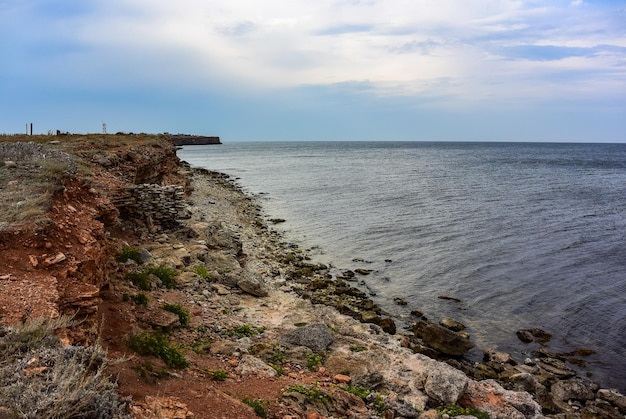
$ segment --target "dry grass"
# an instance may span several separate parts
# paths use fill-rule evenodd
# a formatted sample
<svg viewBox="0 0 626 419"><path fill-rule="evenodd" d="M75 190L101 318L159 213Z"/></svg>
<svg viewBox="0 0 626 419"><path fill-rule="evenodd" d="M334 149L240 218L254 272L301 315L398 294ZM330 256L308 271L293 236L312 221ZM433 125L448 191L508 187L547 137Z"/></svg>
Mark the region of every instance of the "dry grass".
<svg viewBox="0 0 626 419"><path fill-rule="evenodd" d="M0 416L10 418L130 418L127 401L121 400L117 392L117 386L104 374L108 363L105 352L98 344L90 347L64 346L53 336L54 330L69 325L69 319L62 318L55 320L33 320L13 329L6 329L0 326L0 403Z"/></svg>

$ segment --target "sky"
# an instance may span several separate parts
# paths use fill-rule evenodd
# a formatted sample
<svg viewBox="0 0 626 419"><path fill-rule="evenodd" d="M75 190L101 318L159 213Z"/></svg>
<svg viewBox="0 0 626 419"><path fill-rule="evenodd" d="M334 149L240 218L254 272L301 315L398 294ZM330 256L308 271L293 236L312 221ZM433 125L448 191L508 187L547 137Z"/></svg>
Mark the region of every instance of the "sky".
<svg viewBox="0 0 626 419"><path fill-rule="evenodd" d="M0 133L22 133L31 122L35 134L60 131L87 133L100 132L105 122L108 132L182 133L220 136L224 141L367 140L426 141L521 141L626 142L626 0L143 0L0 0Z"/></svg>

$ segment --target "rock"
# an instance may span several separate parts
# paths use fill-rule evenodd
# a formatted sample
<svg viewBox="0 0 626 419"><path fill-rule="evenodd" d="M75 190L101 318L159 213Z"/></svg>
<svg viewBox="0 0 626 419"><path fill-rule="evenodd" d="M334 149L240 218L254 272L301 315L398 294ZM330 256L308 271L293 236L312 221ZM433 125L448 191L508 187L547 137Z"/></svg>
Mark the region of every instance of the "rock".
<svg viewBox="0 0 626 419"><path fill-rule="evenodd" d="M367 269L358 268L353 271L356 273L362 275L369 275L369 274L374 271Z"/></svg>
<svg viewBox="0 0 626 419"><path fill-rule="evenodd" d="M551 390L552 395L555 401L564 401L575 400L582 401L591 400L594 398L594 394L584 382L579 378L569 379L571 380L559 381L552 385Z"/></svg>
<svg viewBox="0 0 626 419"><path fill-rule="evenodd" d="M593 401L587 402L581 413L583 419L593 419L597 418L608 419L624 419L625 414L619 412L621 410L604 400L598 399Z"/></svg>
<svg viewBox="0 0 626 419"><path fill-rule="evenodd" d="M231 355L234 353L243 351L245 349L241 342L235 342L228 340L219 340L212 343L209 350L211 354L216 355Z"/></svg>
<svg viewBox="0 0 626 419"><path fill-rule="evenodd" d="M531 393L535 393L537 389L537 383L535 379L532 374L528 373L521 373L515 374L508 379L512 386L511 390L518 391L525 391Z"/></svg>
<svg viewBox="0 0 626 419"><path fill-rule="evenodd" d="M600 399L605 400L609 402L613 405L619 408L622 413L626 414L626 397L613 389L599 389L597 394Z"/></svg>
<svg viewBox="0 0 626 419"><path fill-rule="evenodd" d="M161 328L168 329L180 325L180 319L178 315L174 313L164 310L157 310L151 311L140 317L141 319L151 326Z"/></svg>
<svg viewBox="0 0 626 419"><path fill-rule="evenodd" d="M420 337L425 344L446 355L461 356L475 346L472 342L457 333L446 328L430 322L424 321L420 321L414 325L413 329L415 336Z"/></svg>
<svg viewBox="0 0 626 419"><path fill-rule="evenodd" d="M465 329L467 327L461 323L449 317L445 317L440 320L439 325L440 325L455 332L459 332Z"/></svg>
<svg viewBox="0 0 626 419"><path fill-rule="evenodd" d="M509 353L497 351L495 348L488 348L483 352L485 360L498 364L505 364L516 365L515 361Z"/></svg>
<svg viewBox="0 0 626 419"><path fill-rule="evenodd" d="M297 346L304 346L310 348L312 351L317 352L324 350L333 343L334 339L330 333L328 327L322 323L313 324L301 327L285 334L281 338L281 342Z"/></svg>
<svg viewBox="0 0 626 419"><path fill-rule="evenodd" d="M537 360L537 365L542 371L562 380L574 377L576 374L576 372L570 368L566 366L564 362L558 359L554 358L542 358Z"/></svg>
<svg viewBox="0 0 626 419"><path fill-rule="evenodd" d="M490 379L478 382L469 379L465 392L459 397L459 404L466 407L473 407L488 413L490 418L523 419L537 419L544 418L541 407L532 397L529 393L523 392L518 392L506 390L494 380Z"/></svg>
<svg viewBox="0 0 626 419"><path fill-rule="evenodd" d="M268 291L263 281L263 278L258 274L250 274L242 278L237 282L237 285L240 289L249 294L258 297L264 297L268 296Z"/></svg>
<svg viewBox="0 0 626 419"><path fill-rule="evenodd" d="M66 260L66 256L62 253L57 253L56 255L45 259L44 264L47 266L49 266L57 264L65 260Z"/></svg>
<svg viewBox="0 0 626 419"><path fill-rule="evenodd" d="M333 380L338 383L343 384L347 384L351 382L351 377L347 375L341 374L337 374L333 376Z"/></svg>
<svg viewBox="0 0 626 419"><path fill-rule="evenodd" d="M276 377L276 370L264 362L262 360L251 355L245 354L241 359L236 369L237 372L242 375L247 375L254 374L261 377Z"/></svg>
<svg viewBox="0 0 626 419"><path fill-rule="evenodd" d="M464 391L467 385L469 378L460 371L442 364L429 372L424 385L424 389L427 395L438 402L445 405L456 403L460 396Z"/></svg>
<svg viewBox="0 0 626 419"><path fill-rule="evenodd" d="M146 249L141 249L139 252L139 259L142 264L146 264L153 263L154 261L154 257L153 259L151 252Z"/></svg>
<svg viewBox="0 0 626 419"><path fill-rule="evenodd" d="M6 160L5 162L4 160L4 166L8 168L16 168L17 166L16 162L10 160Z"/></svg>
<svg viewBox="0 0 626 419"><path fill-rule="evenodd" d="M406 306L408 303L403 299L399 297L395 297L393 300L395 304L402 306Z"/></svg>
<svg viewBox="0 0 626 419"><path fill-rule="evenodd" d="M547 343L551 340L552 336L551 334L541 329L537 328L532 328L530 329L522 329L517 331L516 334L518 338L521 341L525 343L536 342L543 345Z"/></svg>

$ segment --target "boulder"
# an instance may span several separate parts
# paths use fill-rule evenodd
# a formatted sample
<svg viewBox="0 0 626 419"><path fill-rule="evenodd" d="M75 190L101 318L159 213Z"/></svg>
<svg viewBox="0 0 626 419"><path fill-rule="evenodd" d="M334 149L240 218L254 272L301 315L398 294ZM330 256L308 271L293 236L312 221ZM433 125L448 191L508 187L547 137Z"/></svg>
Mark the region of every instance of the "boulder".
<svg viewBox="0 0 626 419"><path fill-rule="evenodd" d="M312 351L317 352L324 350L333 343L334 339L326 325L322 323L313 324L298 328L281 336L281 342L287 344L298 346L304 346L310 348Z"/></svg>
<svg viewBox="0 0 626 419"><path fill-rule="evenodd" d="M626 414L626 397L615 390L611 389L600 389L597 393L598 397L601 399L609 402L613 405L619 408L622 413Z"/></svg>
<svg viewBox="0 0 626 419"><path fill-rule="evenodd" d="M475 346L474 343L457 333L439 325L425 321L420 321L414 325L413 330L416 337L420 337L425 344L438 351L444 354L454 356L461 356Z"/></svg>
<svg viewBox="0 0 626 419"><path fill-rule="evenodd" d="M424 385L424 389L427 395L438 402L445 405L456 403L459 397L464 391L467 385L469 378L460 371L441 363L438 367L434 368L429 372Z"/></svg>
<svg viewBox="0 0 626 419"><path fill-rule="evenodd" d="M461 323L449 317L445 317L440 320L439 325L440 325L455 332L459 332L465 329L467 327Z"/></svg>
<svg viewBox="0 0 626 419"><path fill-rule="evenodd" d="M251 355L245 354L241 359L236 369L237 372L242 375L247 375L254 374L260 377L272 377L276 376L276 370L264 362L262 360Z"/></svg>
<svg viewBox="0 0 626 419"><path fill-rule="evenodd" d="M544 418L541 407L532 397L529 393L506 390L494 380L490 379L478 382L469 379L466 389L459 399L459 404L466 407L473 407L479 410L486 412L490 418L523 419L537 419Z"/></svg>
<svg viewBox="0 0 626 419"><path fill-rule="evenodd" d="M249 294L258 297L265 297L268 295L268 291L263 281L263 278L258 274L249 274L241 278L237 283L237 285L240 289Z"/></svg>

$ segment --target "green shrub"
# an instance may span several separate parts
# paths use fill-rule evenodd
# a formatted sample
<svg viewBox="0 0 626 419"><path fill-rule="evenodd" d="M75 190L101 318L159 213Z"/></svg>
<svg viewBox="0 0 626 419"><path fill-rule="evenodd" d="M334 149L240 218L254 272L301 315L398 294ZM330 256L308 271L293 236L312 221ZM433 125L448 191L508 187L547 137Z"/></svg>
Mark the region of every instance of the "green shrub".
<svg viewBox="0 0 626 419"><path fill-rule="evenodd" d="M211 279L211 276L208 270L205 266L201 265L195 265L192 271L193 272L204 279L209 280Z"/></svg>
<svg viewBox="0 0 626 419"><path fill-rule="evenodd" d="M175 346L170 343L166 335L158 332L149 334L144 332L136 335L133 335L129 338L127 343L130 348L141 355L156 356L162 359L168 367L177 368L186 368L189 364L183 353Z"/></svg>
<svg viewBox="0 0 626 419"><path fill-rule="evenodd" d="M225 334L228 336L240 338L247 337L251 337L264 332L266 327L258 327L248 324L243 324L245 325L236 326L226 331Z"/></svg>
<svg viewBox="0 0 626 419"><path fill-rule="evenodd" d="M148 298L145 294L141 293L137 294L131 295L129 297L135 304L140 305L146 307L148 306L149 299Z"/></svg>
<svg viewBox="0 0 626 419"><path fill-rule="evenodd" d="M159 265L157 266L150 266L139 272L131 272L126 275L126 278L139 288L146 291L151 290L150 280L149 276L152 275L158 277L166 288L176 288L176 283L175 278L178 272L174 269L164 265Z"/></svg>
<svg viewBox="0 0 626 419"><path fill-rule="evenodd" d="M216 370L212 372L212 376L213 380L218 381L224 381L228 378L228 374L226 371L222 370Z"/></svg>
<svg viewBox="0 0 626 419"><path fill-rule="evenodd" d="M324 392L316 385L312 387L307 387L303 385L297 384L298 385L293 385L287 388L285 392L294 392L299 393L305 396L307 401L313 403L317 402L321 402L326 405L329 405L333 402L329 395Z"/></svg>
<svg viewBox="0 0 626 419"><path fill-rule="evenodd" d="M178 274L176 270L167 266L163 265L156 266L152 266L147 268L144 272L149 275L150 274L154 275L159 278L165 287L169 289L176 288L177 284L176 283L175 278Z"/></svg>
<svg viewBox="0 0 626 419"><path fill-rule="evenodd" d="M364 400L371 392L370 390L364 387L359 386L355 385L347 385L345 386L341 386L340 388L347 392L352 394Z"/></svg>
<svg viewBox="0 0 626 419"><path fill-rule="evenodd" d="M489 415L485 412L478 410L474 408L465 408L460 406L453 404L449 406L443 406L436 409L441 415L446 414L452 417L468 415L476 417L478 419L489 419Z"/></svg>
<svg viewBox="0 0 626 419"><path fill-rule="evenodd" d="M124 248L120 254L116 259L117 262L125 263L129 260L132 260L139 264L144 264L141 258L140 251L138 248L128 246Z"/></svg>
<svg viewBox="0 0 626 419"><path fill-rule="evenodd" d="M307 366L310 371L314 371L316 370L318 366L322 364L325 358L326 357L322 354L314 353L313 354L309 354L307 357Z"/></svg>
<svg viewBox="0 0 626 419"><path fill-rule="evenodd" d="M267 407L269 406L269 402L265 400L261 399L250 399L246 397L241 401L251 407L252 407L257 416L264 418L267 418Z"/></svg>
<svg viewBox="0 0 626 419"><path fill-rule="evenodd" d="M178 315L181 325L184 326L188 325L190 319L189 310L185 308L179 304L163 304L162 309Z"/></svg>
<svg viewBox="0 0 626 419"><path fill-rule="evenodd" d="M142 271L143 272L130 272L126 274L126 279L127 279L140 289L146 291L151 291L151 286L149 277L147 273Z"/></svg>

